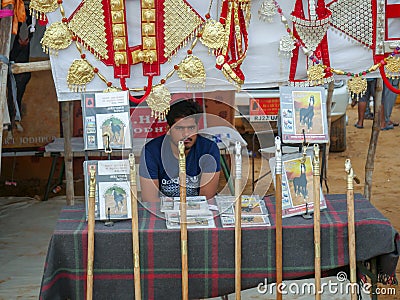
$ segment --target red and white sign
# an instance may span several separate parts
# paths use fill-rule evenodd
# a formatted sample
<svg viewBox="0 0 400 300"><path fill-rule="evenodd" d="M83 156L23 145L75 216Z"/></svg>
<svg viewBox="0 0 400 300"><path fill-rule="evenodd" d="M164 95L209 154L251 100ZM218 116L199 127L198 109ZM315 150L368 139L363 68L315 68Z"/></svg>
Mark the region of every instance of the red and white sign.
<svg viewBox="0 0 400 300"><path fill-rule="evenodd" d="M250 106L249 111L250 117L250 121L277 121L280 104L280 100L278 96L273 98L250 98Z"/></svg>

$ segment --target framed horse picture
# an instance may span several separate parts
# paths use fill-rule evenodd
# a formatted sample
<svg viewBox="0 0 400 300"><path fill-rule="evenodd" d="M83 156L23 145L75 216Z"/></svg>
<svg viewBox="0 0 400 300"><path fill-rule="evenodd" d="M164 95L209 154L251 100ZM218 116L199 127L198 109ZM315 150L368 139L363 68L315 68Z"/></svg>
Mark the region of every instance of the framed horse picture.
<svg viewBox="0 0 400 300"><path fill-rule="evenodd" d="M129 161L125 159L119 160L92 160L84 161L83 166L84 171L85 191L86 217L88 212L87 208L88 204L90 184L90 177L89 169L95 170L95 177L96 181L95 192L95 220L108 220L131 219L131 200L130 177L130 168Z"/></svg>
<svg viewBox="0 0 400 300"><path fill-rule="evenodd" d="M317 191L314 190L313 183L313 176L312 155L312 151L307 151L306 156L299 153L286 155L282 155L282 217L287 217L296 215L300 215L312 212L314 209L313 201L315 193L320 193L320 208L322 209L326 208L326 203L321 188ZM275 179L275 156L269 161L273 176L274 181Z"/></svg>
<svg viewBox="0 0 400 300"><path fill-rule="evenodd" d="M115 92L111 93L86 93L82 94L82 110L83 124L84 150L101 150L108 146L110 148L120 150L132 148L131 135L131 125L129 101L127 92Z"/></svg>
<svg viewBox="0 0 400 300"><path fill-rule="evenodd" d="M327 120L326 98L325 89L322 87L280 87L280 105L281 109L280 114L280 120L283 143L300 143L304 141L315 143L327 143L329 138Z"/></svg>

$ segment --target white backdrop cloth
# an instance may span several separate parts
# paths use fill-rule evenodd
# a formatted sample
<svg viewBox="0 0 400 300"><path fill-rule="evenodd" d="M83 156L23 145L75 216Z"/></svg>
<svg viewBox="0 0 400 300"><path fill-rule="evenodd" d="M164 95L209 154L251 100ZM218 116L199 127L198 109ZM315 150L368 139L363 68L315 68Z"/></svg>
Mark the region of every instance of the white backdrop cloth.
<svg viewBox="0 0 400 300"><path fill-rule="evenodd" d="M261 0L253 0L251 9L252 15L249 30L249 46L247 56L243 63L242 68L245 75L245 83L241 88L261 88L287 84L290 62L290 58L282 58L278 56L279 39L286 34L285 28L281 22L278 13L274 18L273 23L264 22L258 18L258 10L262 2ZM373 51L367 48L333 29L328 28L328 38L331 67L355 73L368 69L373 63ZM59 51L58 56L51 55L52 72L59 101L73 100L80 99L80 94L71 92L66 80L69 67L74 59L79 59L79 53L72 43L69 48ZM198 90L200 91L229 90L236 89L225 78L220 70L215 67L215 56L209 55L208 48L198 42L192 53L202 60L206 69L207 78L205 87ZM140 17L139 0L126 0L126 5L128 21L129 46L140 45ZM156 84L186 56L186 51L191 44L190 41L187 46L179 50L177 54L171 61L161 65L161 76L155 77L152 83ZM127 86L131 88L147 86L147 77L143 76L141 63L131 67L131 76L127 81ZM118 79L114 79L112 67L107 67L101 62L96 60L94 56L88 51L84 50L87 58L93 66L97 67L101 73L116 86L120 86ZM187 92L186 84L175 74L167 81L166 85L171 92ZM209 6L209 1L190 0L186 1L204 18ZM305 66L306 58L300 50L296 79L306 79L306 70ZM295 1L283 0L278 2L291 27L290 15ZM86 91L102 91L107 87L97 76L95 79L87 85ZM79 4L81 0L70 0L62 2L68 18ZM220 1L214 1L210 16L218 21ZM47 15L50 23L62 20L58 10ZM380 76L371 74L368 76Z"/></svg>

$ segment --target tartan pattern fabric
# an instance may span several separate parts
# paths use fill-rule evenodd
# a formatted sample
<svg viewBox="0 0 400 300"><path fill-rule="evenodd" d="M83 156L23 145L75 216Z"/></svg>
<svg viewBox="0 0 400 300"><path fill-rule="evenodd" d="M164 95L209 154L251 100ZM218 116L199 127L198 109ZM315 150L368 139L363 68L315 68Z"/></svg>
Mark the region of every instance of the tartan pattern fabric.
<svg viewBox="0 0 400 300"><path fill-rule="evenodd" d="M70 206L62 209L53 235L50 242L45 265L40 294L40 299L84 299L86 292L87 238L87 225L83 206ZM181 299L181 289L180 230L166 230L165 220L152 213L155 208L154 203L150 211L140 205L139 211L141 284L143 299ZM190 229L188 235L189 298L204 298L233 293L235 288L234 249L234 228L222 228L219 217L216 217L216 229ZM95 229L94 280L93 299L134 299L131 220L115 222L113 227L107 227L97 220ZM355 195L356 244L357 260L362 261L377 257L382 272L393 276L397 264L400 241L399 236L390 223L372 204L360 195ZM271 227L242 228L242 289L255 287L267 278L269 283L275 282L275 240L274 197L266 197L265 202L270 213ZM336 274L337 270L349 264L348 249L346 195L326 195L328 209L321 212L321 266L323 275ZM314 263L313 220L296 216L283 219L283 275L285 279L312 277L314 273Z"/></svg>

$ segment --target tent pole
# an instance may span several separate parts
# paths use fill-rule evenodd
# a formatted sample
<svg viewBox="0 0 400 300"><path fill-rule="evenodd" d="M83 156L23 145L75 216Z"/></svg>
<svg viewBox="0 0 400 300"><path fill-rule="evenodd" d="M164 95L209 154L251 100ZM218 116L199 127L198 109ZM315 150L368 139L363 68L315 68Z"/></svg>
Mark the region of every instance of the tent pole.
<svg viewBox="0 0 400 300"><path fill-rule="evenodd" d="M74 192L73 169L73 157L71 140L72 140L71 115L72 115L71 111L73 110L73 101L61 101L62 113L62 123L64 142L64 160L65 166L66 188L66 197L67 205L74 205Z"/></svg>
<svg viewBox="0 0 400 300"><path fill-rule="evenodd" d="M364 193L364 197L371 201L372 179L374 168L374 162L376 150L380 129L380 115L381 115L380 111L382 108L381 103L382 97L383 83L381 78L378 78L376 82L375 94L374 99L374 116L373 123L370 140L365 168L365 178Z"/></svg>
<svg viewBox="0 0 400 300"><path fill-rule="evenodd" d="M328 178L328 165L329 155L330 143L331 123L331 112L332 100L334 88L334 81L332 81L328 84L327 101L326 99L327 114L328 134L328 142L325 147L324 152L325 150L324 163L324 167L322 171L322 174L319 174L322 176L322 180L325 181L325 185L326 187L327 193L329 193Z"/></svg>

